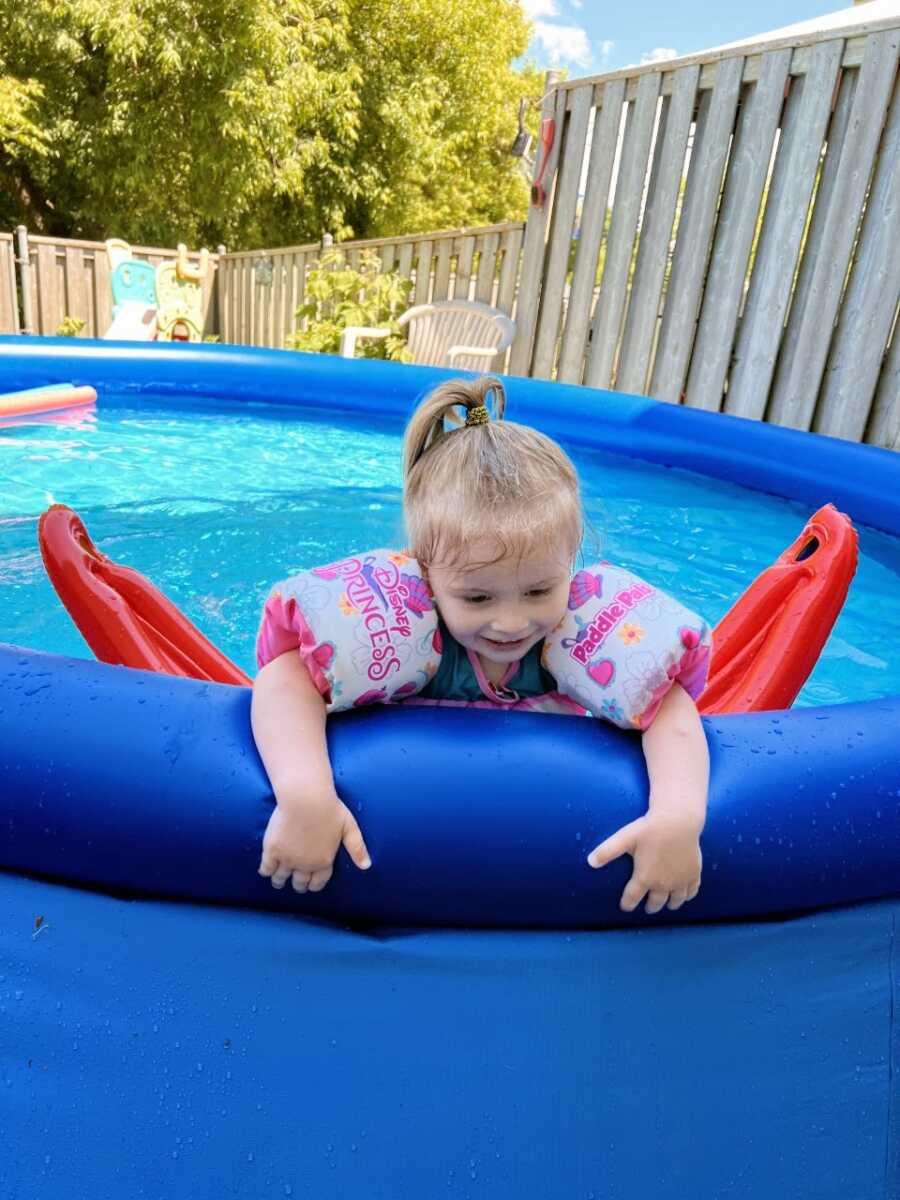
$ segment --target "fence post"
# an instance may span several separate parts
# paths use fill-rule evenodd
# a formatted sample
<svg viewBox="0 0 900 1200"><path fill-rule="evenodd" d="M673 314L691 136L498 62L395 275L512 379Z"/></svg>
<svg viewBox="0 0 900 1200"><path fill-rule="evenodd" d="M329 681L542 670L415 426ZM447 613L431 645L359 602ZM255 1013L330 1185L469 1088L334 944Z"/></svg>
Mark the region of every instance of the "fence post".
<svg viewBox="0 0 900 1200"><path fill-rule="evenodd" d="M528 210L523 244L520 280L517 291L516 334L510 353L509 373L519 375L530 375L532 352L539 307L548 227L553 196L553 185L564 131L565 111L565 95L557 91L560 71L550 70L546 73L544 94L541 106L541 122L555 120L554 139L549 147L539 146L535 158L533 174L534 184L540 183L545 195L542 204L531 203Z"/></svg>
<svg viewBox="0 0 900 1200"><path fill-rule="evenodd" d="M24 225L18 225L16 229L17 254L15 260L20 268L20 284L22 300L22 333L31 334L35 333L32 290L31 283L29 250L27 230Z"/></svg>
<svg viewBox="0 0 900 1200"><path fill-rule="evenodd" d="M221 343L225 338L225 322L226 304L223 269L223 259L226 253L226 245L219 244L216 251L217 258L215 278L216 298L216 327L214 331Z"/></svg>
<svg viewBox="0 0 900 1200"><path fill-rule="evenodd" d="M321 244L323 250L330 249L333 245L333 236L329 233L325 232L322 237Z"/></svg>

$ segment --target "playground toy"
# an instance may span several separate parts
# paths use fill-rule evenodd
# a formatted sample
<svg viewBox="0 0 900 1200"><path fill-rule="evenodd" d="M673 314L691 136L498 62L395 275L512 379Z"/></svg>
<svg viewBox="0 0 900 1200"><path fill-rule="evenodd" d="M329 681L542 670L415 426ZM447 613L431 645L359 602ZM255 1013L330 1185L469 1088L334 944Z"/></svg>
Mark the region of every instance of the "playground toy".
<svg viewBox="0 0 900 1200"><path fill-rule="evenodd" d="M151 264L134 259L129 244L120 239L107 239L106 246L110 268L113 299L113 322L103 337L131 340L202 341L203 303L202 284L208 272L209 251L202 249L196 266L189 263L186 244L178 244L176 261L163 263L154 268Z"/></svg>

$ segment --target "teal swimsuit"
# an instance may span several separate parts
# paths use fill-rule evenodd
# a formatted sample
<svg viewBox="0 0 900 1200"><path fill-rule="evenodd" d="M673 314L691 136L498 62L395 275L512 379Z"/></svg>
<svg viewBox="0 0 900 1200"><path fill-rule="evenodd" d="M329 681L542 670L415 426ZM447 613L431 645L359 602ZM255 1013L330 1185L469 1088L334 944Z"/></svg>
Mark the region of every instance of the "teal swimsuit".
<svg viewBox="0 0 900 1200"><path fill-rule="evenodd" d="M452 637L443 621L439 617L439 627L443 648L443 654L436 674L417 696L424 699L469 702L489 701L507 703L518 699L522 700L557 692L557 685L553 676L542 667L540 660L544 640L538 642L520 661L511 664L501 684L494 687L484 677L480 667L476 667L463 647ZM484 687L479 683L478 673L484 680Z"/></svg>

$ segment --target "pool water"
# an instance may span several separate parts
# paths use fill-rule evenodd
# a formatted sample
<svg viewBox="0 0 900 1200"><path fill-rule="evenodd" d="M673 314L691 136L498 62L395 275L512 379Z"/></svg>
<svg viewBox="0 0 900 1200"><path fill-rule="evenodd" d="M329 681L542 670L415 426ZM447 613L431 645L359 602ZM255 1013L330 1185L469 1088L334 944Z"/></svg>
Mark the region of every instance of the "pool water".
<svg viewBox="0 0 900 1200"><path fill-rule="evenodd" d="M70 424L57 420L0 430L0 640L83 658L91 655L45 577L37 545L37 517L53 501L76 508L98 548L118 562L135 567L162 589L214 643L250 674L254 669L254 639L262 601L272 583L294 571L377 545L402 546L400 455L401 428L394 419L362 418L254 404L136 407L132 398L108 397L94 414ZM603 554L674 593L714 624L752 581L799 533L813 509L705 477L574 446L566 446L581 474L586 511ZM860 528L860 565L846 605L798 704L823 704L900 694L900 539Z"/></svg>

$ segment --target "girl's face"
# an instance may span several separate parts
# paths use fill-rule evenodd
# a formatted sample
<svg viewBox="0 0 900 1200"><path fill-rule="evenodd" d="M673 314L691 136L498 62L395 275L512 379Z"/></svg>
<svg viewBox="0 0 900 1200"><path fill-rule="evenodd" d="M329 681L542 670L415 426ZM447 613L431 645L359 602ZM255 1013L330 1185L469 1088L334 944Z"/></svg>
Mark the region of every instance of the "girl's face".
<svg viewBox="0 0 900 1200"><path fill-rule="evenodd" d="M429 568L428 577L437 607L451 635L463 646L489 661L505 664L517 661L559 624L566 612L570 582L570 557L554 551L539 552L528 558L509 557L487 565L477 565L493 557L490 544L474 543L467 563L445 566L435 563Z"/></svg>

